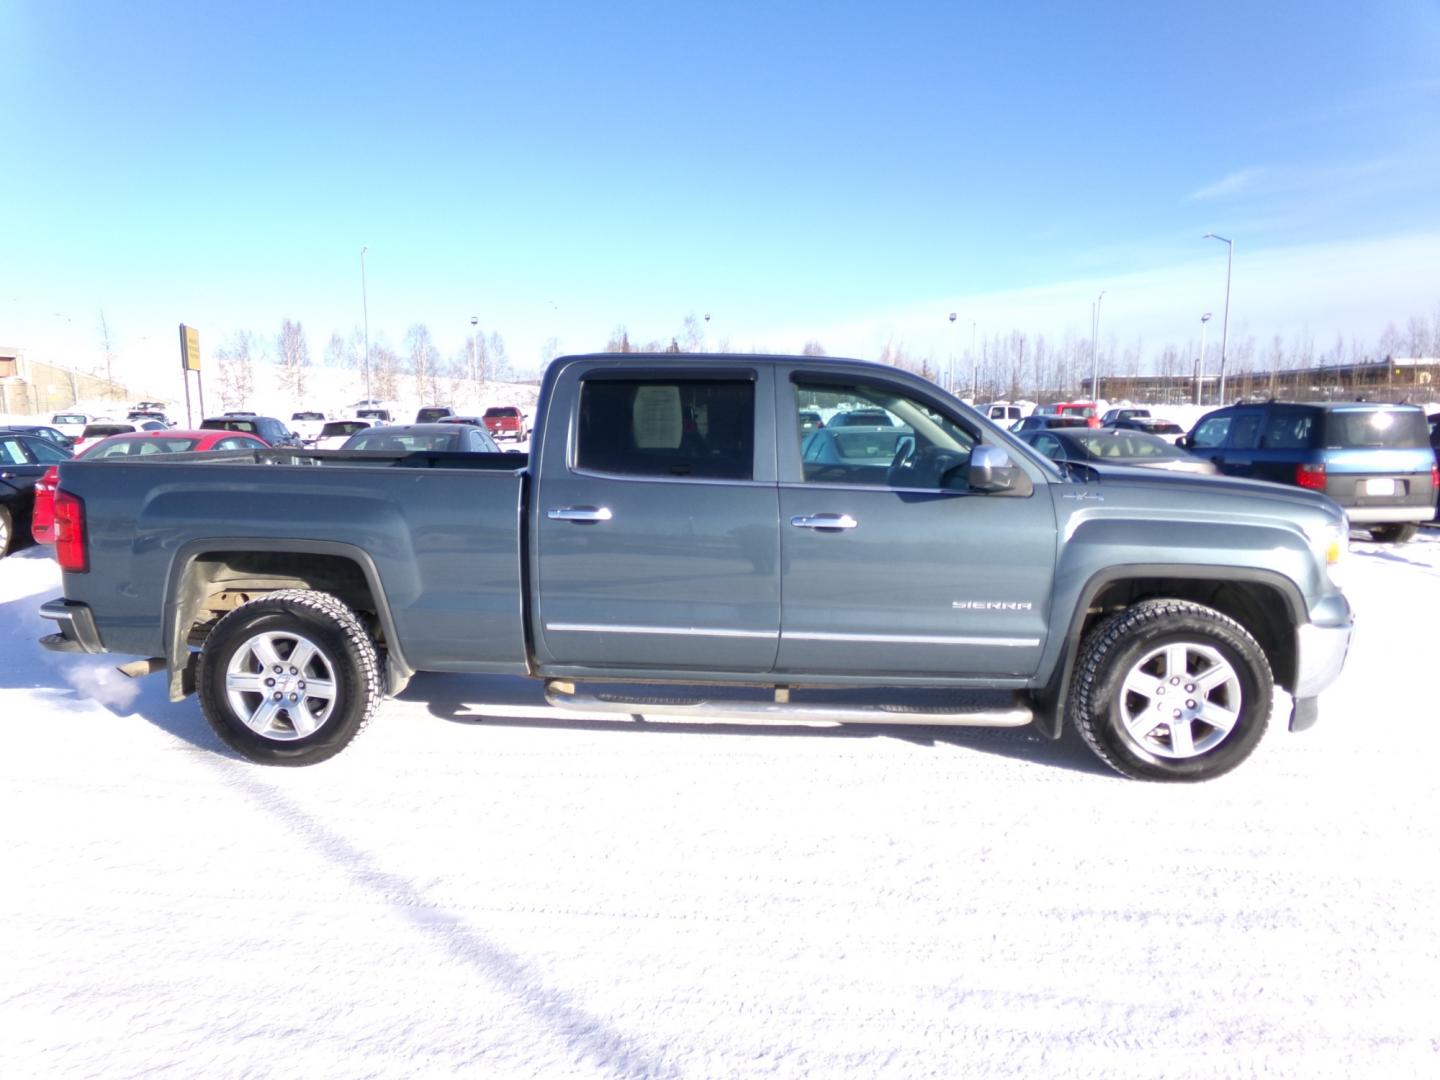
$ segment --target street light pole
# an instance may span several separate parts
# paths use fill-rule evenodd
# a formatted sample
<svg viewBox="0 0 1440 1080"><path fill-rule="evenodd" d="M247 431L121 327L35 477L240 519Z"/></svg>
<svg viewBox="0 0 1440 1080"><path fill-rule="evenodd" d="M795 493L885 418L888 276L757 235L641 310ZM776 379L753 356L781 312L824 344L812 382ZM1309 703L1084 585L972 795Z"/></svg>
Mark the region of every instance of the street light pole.
<svg viewBox="0 0 1440 1080"><path fill-rule="evenodd" d="M1228 318L1230 302L1231 273L1233 262L1233 240L1211 233L1202 238L1217 239L1227 244L1227 268L1226 291L1222 330L1222 352L1220 360L1217 405L1224 406L1225 396L1226 363L1228 342Z"/></svg>
<svg viewBox="0 0 1440 1080"><path fill-rule="evenodd" d="M365 255L369 245L361 247L360 260L362 275L362 304L364 320L365 348L365 396L368 404L371 398L371 373L370 352L368 330L368 293L366 280Z"/></svg>
<svg viewBox="0 0 1440 1080"><path fill-rule="evenodd" d="M1098 387L1098 332L1100 320L1101 302L1106 291L1102 289L1093 306L1092 317L1092 361L1091 396L1092 402L1098 405L1099 400Z"/></svg>
<svg viewBox="0 0 1440 1080"><path fill-rule="evenodd" d="M978 356L975 351L976 337L976 329L977 323L972 320L972 338L971 347L972 371L972 402L979 403L978 386Z"/></svg>
<svg viewBox="0 0 1440 1080"><path fill-rule="evenodd" d="M474 385L471 391L478 393L479 374L478 363L478 316L471 316L470 321L472 328L472 351L471 380Z"/></svg>
<svg viewBox="0 0 1440 1080"><path fill-rule="evenodd" d="M1202 332L1199 357L1196 370L1195 404L1200 406L1203 402L1203 378L1205 367L1206 334L1208 326L1208 322L1212 317L1212 313L1206 312L1201 316Z"/></svg>
<svg viewBox="0 0 1440 1080"><path fill-rule="evenodd" d="M952 333L948 352L947 377L947 391L953 395L955 394L955 362L953 332ZM953 329L957 318L957 312L951 312L947 317Z"/></svg>

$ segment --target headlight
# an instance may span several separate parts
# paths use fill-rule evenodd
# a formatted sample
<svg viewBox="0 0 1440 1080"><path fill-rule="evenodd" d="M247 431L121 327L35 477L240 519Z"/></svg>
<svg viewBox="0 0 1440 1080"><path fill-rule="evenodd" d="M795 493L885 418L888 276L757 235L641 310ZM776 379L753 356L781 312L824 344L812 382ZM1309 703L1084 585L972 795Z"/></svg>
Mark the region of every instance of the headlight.
<svg viewBox="0 0 1440 1080"><path fill-rule="evenodd" d="M1342 588L1349 551L1349 527L1347 519L1342 518L1341 522L1309 527L1306 532L1317 559L1325 566L1331 581L1338 588Z"/></svg>

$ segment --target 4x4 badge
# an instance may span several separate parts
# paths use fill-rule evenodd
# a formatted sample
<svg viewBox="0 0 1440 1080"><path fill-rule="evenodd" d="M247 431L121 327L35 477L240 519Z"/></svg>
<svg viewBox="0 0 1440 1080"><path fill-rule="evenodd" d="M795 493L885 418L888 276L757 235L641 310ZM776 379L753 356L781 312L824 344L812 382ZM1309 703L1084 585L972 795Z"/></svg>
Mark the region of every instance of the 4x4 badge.
<svg viewBox="0 0 1440 1080"><path fill-rule="evenodd" d="M1104 496L1097 493L1083 492L1064 493L1061 498L1080 500L1087 500L1104 501Z"/></svg>

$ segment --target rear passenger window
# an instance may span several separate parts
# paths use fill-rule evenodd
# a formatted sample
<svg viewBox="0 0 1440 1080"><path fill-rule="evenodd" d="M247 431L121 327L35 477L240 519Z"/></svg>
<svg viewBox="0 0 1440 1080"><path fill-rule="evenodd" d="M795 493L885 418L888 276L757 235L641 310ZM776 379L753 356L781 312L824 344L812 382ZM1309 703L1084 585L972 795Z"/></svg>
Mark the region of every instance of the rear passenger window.
<svg viewBox="0 0 1440 1080"><path fill-rule="evenodd" d="M577 468L621 474L747 480L753 477L754 419L754 383L747 380L589 379L582 383L576 457Z"/></svg>
<svg viewBox="0 0 1440 1080"><path fill-rule="evenodd" d="M1252 412L1235 415L1231 428L1227 445L1232 448L1245 449L1254 448L1257 444L1263 417L1259 412Z"/></svg>
<svg viewBox="0 0 1440 1080"><path fill-rule="evenodd" d="M1263 447L1269 449L1292 449L1309 448L1311 441L1315 418L1313 413L1276 412L1272 414L1267 424Z"/></svg>

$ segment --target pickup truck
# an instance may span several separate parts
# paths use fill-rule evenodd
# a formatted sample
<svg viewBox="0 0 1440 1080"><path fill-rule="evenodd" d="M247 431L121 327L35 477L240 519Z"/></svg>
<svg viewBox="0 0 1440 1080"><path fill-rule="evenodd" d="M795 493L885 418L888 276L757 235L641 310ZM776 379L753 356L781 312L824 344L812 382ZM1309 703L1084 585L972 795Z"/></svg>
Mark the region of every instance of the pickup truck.
<svg viewBox="0 0 1440 1080"><path fill-rule="evenodd" d="M527 675L544 681L549 702L593 714L878 724L1029 726L1058 739L1067 720L1100 758L1127 777L1187 781L1215 777L1244 761L1268 728L1274 684L1290 691L1292 731L1315 723L1318 695L1342 669L1353 613L1336 582L1348 543L1345 515L1323 494L1252 481L1050 462L929 382L897 368L825 357L623 355L560 357L545 372L529 455L273 450L60 465L54 520L65 595L41 608L58 627L43 643L56 651L131 654L126 674L167 671L172 701L197 691L205 718L229 747L254 762L302 766L339 753L416 671ZM801 416L841 404L883 410L897 421L890 440L860 439L853 454L806 454ZM703 691L720 683L749 688L749 701Z"/></svg>

